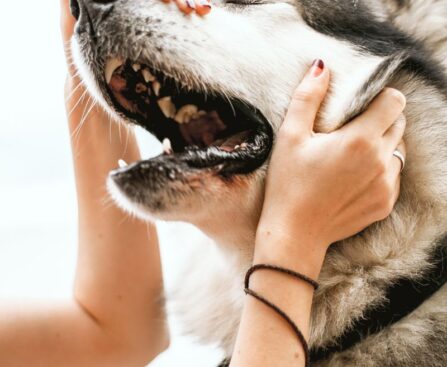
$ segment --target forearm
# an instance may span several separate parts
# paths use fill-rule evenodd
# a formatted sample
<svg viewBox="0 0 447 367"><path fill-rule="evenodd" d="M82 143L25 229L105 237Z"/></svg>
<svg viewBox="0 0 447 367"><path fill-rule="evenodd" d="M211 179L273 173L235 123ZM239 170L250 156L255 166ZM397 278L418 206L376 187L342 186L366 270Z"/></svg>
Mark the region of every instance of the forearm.
<svg viewBox="0 0 447 367"><path fill-rule="evenodd" d="M79 250L75 290L75 299L95 321L109 332L120 335L134 345L138 345L148 350L161 351L167 344L167 331L162 301L163 285L159 250L155 226L132 218L116 207L111 201L107 193L106 180L110 170L117 168L118 160L135 161L139 159L139 153L133 133L124 127L109 121L108 117L98 108L93 108L83 126L79 127L81 111L75 111L69 120L70 133L72 137L72 145L78 197L79 219ZM74 95L72 104L78 99Z"/></svg>
<svg viewBox="0 0 447 367"><path fill-rule="evenodd" d="M261 366L305 366L303 347L290 326L281 316L254 298L247 295L245 302L244 309L235 350L232 361L231 367ZM305 338L308 339L311 310L314 290L309 284L286 275L267 270L262 270L253 274L250 284L251 288L277 306L287 314L301 330ZM308 250L316 247L311 238L306 239L305 235L296 239L273 237L268 232L258 237L254 262L256 264L272 264L297 271L317 280L324 258L324 253Z"/></svg>

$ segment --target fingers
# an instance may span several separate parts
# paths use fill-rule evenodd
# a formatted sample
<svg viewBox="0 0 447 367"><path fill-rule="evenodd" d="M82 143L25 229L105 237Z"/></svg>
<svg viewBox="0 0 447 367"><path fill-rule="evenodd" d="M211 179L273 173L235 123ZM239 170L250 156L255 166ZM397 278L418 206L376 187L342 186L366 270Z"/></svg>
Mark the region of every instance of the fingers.
<svg viewBox="0 0 447 367"><path fill-rule="evenodd" d="M392 199L394 205L397 201L400 193L400 189L401 175L404 165L404 164L399 158L392 154L391 153L391 157L390 168L388 174L388 180L390 183L390 187L394 188L393 198ZM394 150L396 150L401 153L405 160L406 154L406 149L405 144L402 140Z"/></svg>
<svg viewBox="0 0 447 367"><path fill-rule="evenodd" d="M193 0L175 0L175 2L179 10L185 14L189 14L193 12L195 9L195 1Z"/></svg>
<svg viewBox="0 0 447 367"><path fill-rule="evenodd" d="M392 164L394 167L394 173L400 174L403 170L405 165L406 155L406 147L404 141L402 140L393 151L392 155ZM399 156L395 155L393 154L396 150L399 154ZM401 154L402 157L400 157ZM403 157L403 162L402 160Z"/></svg>
<svg viewBox="0 0 447 367"><path fill-rule="evenodd" d="M330 75L322 60L316 60L306 75L301 83L295 91L281 130L289 130L301 137L311 136L313 128L318 112L326 94L329 86L329 81Z"/></svg>
<svg viewBox="0 0 447 367"><path fill-rule="evenodd" d="M349 124L344 127L352 132L365 134L365 132L371 136L382 136L400 116L405 108L406 102L405 96L400 92L391 88L385 88L373 101L365 112L354 120Z"/></svg>
<svg viewBox="0 0 447 367"><path fill-rule="evenodd" d="M190 14L195 11L198 15L203 16L207 14L211 11L212 7L210 0L174 0L179 10L185 14ZM165 3L170 3L172 0L161 0Z"/></svg>
<svg viewBox="0 0 447 367"><path fill-rule="evenodd" d="M201 16L203 16L209 13L211 13L210 12L212 8L211 2L208 0L197 0L196 3L196 13Z"/></svg>
<svg viewBox="0 0 447 367"><path fill-rule="evenodd" d="M385 144L385 154L393 153L397 145L402 141L406 126L406 120L405 115L401 114L396 121L385 133L383 136L383 140Z"/></svg>

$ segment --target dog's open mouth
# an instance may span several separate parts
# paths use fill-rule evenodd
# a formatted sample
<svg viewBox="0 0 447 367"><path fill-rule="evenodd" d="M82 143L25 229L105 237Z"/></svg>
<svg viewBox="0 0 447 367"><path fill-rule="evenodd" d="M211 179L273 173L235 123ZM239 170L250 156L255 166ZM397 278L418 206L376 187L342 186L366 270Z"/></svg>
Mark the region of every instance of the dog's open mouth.
<svg viewBox="0 0 447 367"><path fill-rule="evenodd" d="M172 78L143 63L111 59L106 63L105 78L111 100L117 110L128 119L137 123L152 133L163 143L164 153L156 158L160 164L165 160L171 162L176 161L196 169L206 168L215 170L222 175L241 174L249 173L262 165L268 157L273 143L273 133L270 125L263 115L253 107L236 99L230 99L214 94L204 94L187 88Z"/></svg>

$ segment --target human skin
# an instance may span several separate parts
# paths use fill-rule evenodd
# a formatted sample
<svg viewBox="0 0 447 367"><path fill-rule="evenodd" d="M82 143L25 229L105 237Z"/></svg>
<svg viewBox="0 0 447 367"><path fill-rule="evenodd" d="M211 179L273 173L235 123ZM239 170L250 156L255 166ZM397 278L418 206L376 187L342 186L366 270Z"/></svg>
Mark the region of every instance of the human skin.
<svg viewBox="0 0 447 367"><path fill-rule="evenodd" d="M144 366L167 347L169 339L161 296L163 291L163 285L157 236L154 225L134 220L110 203L106 189L106 178L110 170L117 168L119 159L134 161L140 158L134 135L131 131L114 123L97 106L87 113L91 106L87 98L82 99L84 90L71 67L66 85L67 111L72 111L68 119L68 128L71 138L78 200L79 226L78 259L73 298L61 303L24 304L14 305L5 303L0 308L0 365L6 367L80 367ZM74 20L70 15L67 0L62 0L62 30L64 43L67 44L73 30Z"/></svg>
<svg viewBox="0 0 447 367"><path fill-rule="evenodd" d="M257 231L254 264L274 264L293 270L317 280L328 248L333 243L355 234L374 222L384 219L390 214L399 195L401 162L392 154L397 147L405 155L405 147L401 141L405 127L405 120L401 114L405 106L405 98L400 92L388 88L376 98L366 112L338 131L330 134L318 134L313 132L313 124L329 85L329 71L316 64L310 71L295 93L286 118L280 130L268 172L264 205ZM292 329L280 316L254 298L247 297L233 357L231 367L250 366L305 366L303 349ZM309 324L314 290L311 285L286 275L264 270L253 274L251 286L254 290L271 301L291 317L307 339L309 335Z"/></svg>
<svg viewBox="0 0 447 367"><path fill-rule="evenodd" d="M35 304L4 304L0 306L0 365L6 367L91 367L143 367L168 346L169 338L161 296L163 285L157 236L154 225L134 220L107 202L105 183L108 172L116 167L119 159L131 162L140 159L135 139L131 131L110 121L108 116L98 107L91 108L88 99L83 99L84 91L68 57L69 68L66 89L69 133L71 137L79 211L79 254L73 298L64 302ZM400 162L391 155L401 137L404 124L392 125L404 108L403 96L390 89L379 96L368 111L337 133L322 135L312 133L312 124L329 82L329 70L322 70L317 77L315 68L294 95L286 120L280 131L268 173L265 202L256 240L255 263L273 263L299 271L316 279L329 244L354 233L388 214L398 195ZM303 364L301 348L287 324L257 301L247 297L232 366L270 366ZM313 290L306 284L271 272L259 272L253 276L253 288L271 298L293 318L307 336ZM69 15L68 0L61 0L63 40L66 46L73 31L74 19ZM334 182L329 188L325 182Z"/></svg>

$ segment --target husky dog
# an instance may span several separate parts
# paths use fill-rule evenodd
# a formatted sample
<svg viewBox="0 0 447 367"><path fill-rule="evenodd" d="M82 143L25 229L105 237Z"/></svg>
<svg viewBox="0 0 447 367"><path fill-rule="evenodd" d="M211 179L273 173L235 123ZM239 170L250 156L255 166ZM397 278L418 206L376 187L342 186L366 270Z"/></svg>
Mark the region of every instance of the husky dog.
<svg viewBox="0 0 447 367"><path fill-rule="evenodd" d="M322 58L332 71L331 87L315 126L320 132L334 131L362 111L386 85L401 90L407 97L406 119L407 166L403 173L401 196L391 216L358 235L334 245L330 249L319 279L321 286L315 296L310 341L316 366L447 366L447 287L445 283L443 239L447 232L447 60L447 0L215 0L213 11L204 18L182 15L173 4L167 5L157 0L72 0L72 10L78 20L71 48L84 81L93 95L117 120L142 126L164 142L164 153L153 159L136 162L111 172L109 182L110 192L120 206L141 217L192 223L207 235L207 243L186 275L176 296L187 330L205 342L219 344L231 356L243 303L243 275L251 263L256 228L262 205L264 179L271 149L294 89L314 59ZM356 334L362 338L349 340L343 336ZM379 320L379 327L370 327Z"/></svg>

